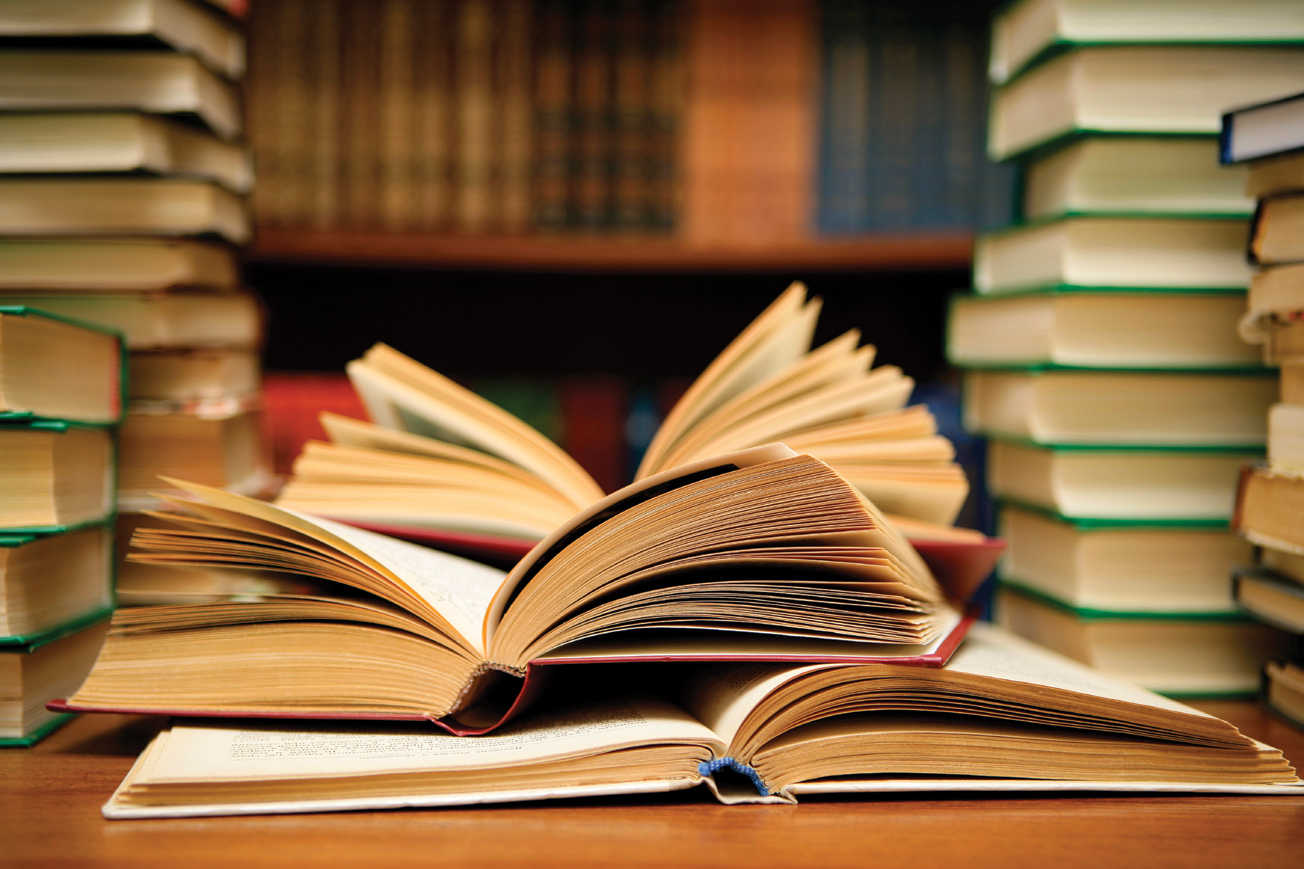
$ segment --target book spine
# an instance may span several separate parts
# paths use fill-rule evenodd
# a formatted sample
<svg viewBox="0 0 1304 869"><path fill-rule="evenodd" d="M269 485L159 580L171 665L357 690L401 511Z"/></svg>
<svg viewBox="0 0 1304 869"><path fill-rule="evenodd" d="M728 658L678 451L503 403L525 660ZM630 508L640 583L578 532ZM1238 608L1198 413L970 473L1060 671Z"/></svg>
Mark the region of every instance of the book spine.
<svg viewBox="0 0 1304 869"><path fill-rule="evenodd" d="M918 79L919 49L905 21L907 10L894 6L876 4L871 11L870 34L870 140L873 144L870 160L868 229L879 230L899 229L909 225L913 194L911 187L916 156L914 152L915 104Z"/></svg>
<svg viewBox="0 0 1304 869"><path fill-rule="evenodd" d="M685 58L682 22L687 12L682 0L655 0L652 13L652 72L649 151L646 161L650 192L649 228L655 231L670 231L680 224L683 196L683 172L680 159L681 138L686 92L687 63Z"/></svg>
<svg viewBox="0 0 1304 869"><path fill-rule="evenodd" d="M625 0L618 9L617 22L614 98L614 127L612 131L612 219L614 227L623 231L639 231L650 225L650 192L647 141L652 132L650 92L652 60L647 34L651 25L647 0Z"/></svg>
<svg viewBox="0 0 1304 869"><path fill-rule="evenodd" d="M501 112L502 118L501 227L505 232L520 233L529 228L531 214L532 118L531 83L532 54L531 3L526 0L506 0L502 16L502 34L498 66L498 79L502 82Z"/></svg>
<svg viewBox="0 0 1304 869"><path fill-rule="evenodd" d="M312 72L310 77L316 101L312 111L311 167L310 171L311 201L309 224L317 228L332 228L338 225L340 209L339 196L339 179L341 124L340 108L342 84L340 72L341 38L340 24L342 13L340 0L318 0L313 18L314 28L309 50Z"/></svg>
<svg viewBox="0 0 1304 869"><path fill-rule="evenodd" d="M556 230L565 227L568 221L567 196L571 104L570 99L573 70L573 55L570 35L572 17L569 3L564 0L543 0L537 5L536 40L537 60L535 70L535 157L532 212L535 226L541 229Z"/></svg>
<svg viewBox="0 0 1304 869"><path fill-rule="evenodd" d="M820 131L817 224L819 231L833 234L860 231L866 226L869 202L866 194L869 153L869 85L867 11L864 4L847 0L828 0L823 4L821 24L823 54L820 105Z"/></svg>
<svg viewBox="0 0 1304 869"><path fill-rule="evenodd" d="M381 19L379 87L380 119L379 164L379 226L390 230L403 229L410 225L413 209L411 200L413 149L414 141L410 110L413 102L412 63L414 13L412 0L385 0L378 11Z"/></svg>
<svg viewBox="0 0 1304 869"><path fill-rule="evenodd" d="M608 123L611 71L609 43L610 18L603 2L592 0L580 6L575 81L574 172L571 188L573 225L582 230L591 231L603 228L606 222Z"/></svg>
<svg viewBox="0 0 1304 869"><path fill-rule="evenodd" d="M611 493L630 478L626 468L625 427L628 411L627 387L622 379L608 375L570 377L562 381L559 390L561 418L561 443L568 454L587 470L604 490Z"/></svg>
<svg viewBox="0 0 1304 869"><path fill-rule="evenodd" d="M985 83L982 78L985 56L974 43L972 28L959 21L948 21L942 38L943 112L945 120L942 130L945 142L940 167L944 175L944 196L942 208L946 224L973 227L977 219L978 203L978 173L983 161L981 151L985 139L982 111Z"/></svg>
<svg viewBox="0 0 1304 869"><path fill-rule="evenodd" d="M492 93L493 60L492 49L493 25L490 0L464 0L458 12L457 33L457 166L456 226L459 230L473 233L486 231L492 222L491 158L494 108Z"/></svg>
<svg viewBox="0 0 1304 869"><path fill-rule="evenodd" d="M416 146L414 173L415 197L414 227L428 231L448 228L452 218L451 146L454 133L453 74L453 4L447 0L422 0L415 9L421 41L413 55L415 61L413 106Z"/></svg>
<svg viewBox="0 0 1304 869"><path fill-rule="evenodd" d="M256 182L252 194L252 205L257 224L271 226L278 224L275 192L278 185L280 165L276 132L276 107L279 103L280 71L278 67L278 35L281 31L280 20L285 7L279 4L261 5L251 20L248 100L249 140L253 154Z"/></svg>
<svg viewBox="0 0 1304 869"><path fill-rule="evenodd" d="M344 159L342 167L343 201L343 218L346 225L355 228L373 228L378 222L377 196L378 184L378 146L379 108L377 97L380 29L376 10L370 3L345 3L344 25L346 34L343 64L346 127L344 138Z"/></svg>

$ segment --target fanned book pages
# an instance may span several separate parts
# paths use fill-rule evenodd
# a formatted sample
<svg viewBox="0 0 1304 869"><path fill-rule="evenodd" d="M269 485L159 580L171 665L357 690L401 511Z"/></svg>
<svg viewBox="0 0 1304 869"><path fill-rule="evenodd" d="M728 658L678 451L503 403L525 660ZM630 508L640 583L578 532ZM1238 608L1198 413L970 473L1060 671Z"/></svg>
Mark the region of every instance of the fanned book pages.
<svg viewBox="0 0 1304 869"><path fill-rule="evenodd" d="M508 573L430 549L214 489L168 480L194 497L157 516L175 527L137 530L131 560L148 564L265 569L292 574L294 584L260 595L119 610L92 674L62 708L86 711L127 710L197 715L436 719L453 732L483 732L496 726L536 690L539 665L640 660L900 661L938 667L955 648L967 625L943 600L942 591L914 549L861 494L821 461L774 444L652 475L595 503L558 527Z"/></svg>
<svg viewBox="0 0 1304 869"><path fill-rule="evenodd" d="M891 665L716 665L691 673L683 690L621 696L541 709L493 735L468 741L426 731L324 726L309 729L268 726L173 725L149 745L103 809L108 818L276 813L451 805L680 790L706 784L722 802L792 802L806 794L1030 791L1205 792L1300 795L1304 789L1282 752L1248 738L1224 721L1079 666L985 625L976 625L968 641L943 671Z"/></svg>
<svg viewBox="0 0 1304 869"><path fill-rule="evenodd" d="M859 333L853 330L812 351L811 343L820 304L794 283L714 359L673 409L651 443L635 479L640 480L680 465L779 441L828 463L905 531L949 582L968 589L989 571L1000 548L977 534L950 528L969 490L950 443L938 434L935 421L925 406L906 407L914 382L893 365L873 368L874 348L859 345ZM308 443L277 503L285 507L431 543L514 558L603 494L599 485L568 454L520 420L394 349L378 344L347 368L374 424L326 414L322 419L332 443Z"/></svg>

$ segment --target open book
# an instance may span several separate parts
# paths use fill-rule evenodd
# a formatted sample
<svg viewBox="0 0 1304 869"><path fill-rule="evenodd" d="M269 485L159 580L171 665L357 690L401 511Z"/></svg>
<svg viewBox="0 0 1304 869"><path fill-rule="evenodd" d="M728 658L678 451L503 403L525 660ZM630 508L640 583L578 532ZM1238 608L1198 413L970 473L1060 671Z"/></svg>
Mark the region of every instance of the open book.
<svg viewBox="0 0 1304 869"><path fill-rule="evenodd" d="M961 639L964 627L919 555L860 492L822 462L777 444L685 465L650 476L591 505L554 530L507 574L486 565L215 489L169 480L195 500L168 499L178 510L153 514L177 527L136 531L131 559L148 564L281 570L293 576L283 590L223 600L197 594L194 603L119 609L104 649L87 680L61 709L253 716L438 719L451 732L485 732L512 713L537 685L531 664L641 660L900 660L939 667ZM318 580L316 588L304 589L304 577Z"/></svg>
<svg viewBox="0 0 1304 869"><path fill-rule="evenodd" d="M950 528L969 490L949 441L939 435L932 415L924 406L906 407L914 382L894 366L872 367L875 348L861 345L854 329L814 350L810 347L821 302L794 283L734 340L702 373L666 418L649 447L635 478L639 481L677 466L776 441L825 461L871 500L912 540L928 540L924 555L949 574L956 566L970 568L957 584L971 586L989 571L999 550L976 533ZM475 554L514 558L604 494L593 478L560 448L519 419L392 348L378 344L347 369L375 424L329 415L322 419L332 443L309 443L277 503L293 509ZM964 546L966 559L943 560Z"/></svg>
<svg viewBox="0 0 1304 869"><path fill-rule="evenodd" d="M723 802L791 802L802 794L913 791L1170 791L1304 794L1303 786L1279 751L1251 740L1224 721L1086 669L986 625L978 625L947 668L938 670L889 665L717 665L694 670L684 687L667 696L645 693L538 710L498 733L468 741L426 731L327 726L306 729L173 725L150 744L103 809L109 818L319 811L444 805L666 791L707 784Z"/></svg>

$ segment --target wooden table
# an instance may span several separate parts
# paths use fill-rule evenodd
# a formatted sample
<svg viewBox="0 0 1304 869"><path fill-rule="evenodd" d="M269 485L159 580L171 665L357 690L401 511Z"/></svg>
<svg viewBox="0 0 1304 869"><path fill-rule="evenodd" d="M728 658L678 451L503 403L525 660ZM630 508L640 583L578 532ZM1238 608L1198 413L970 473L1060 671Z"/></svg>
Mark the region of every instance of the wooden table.
<svg viewBox="0 0 1304 869"><path fill-rule="evenodd" d="M34 749L0 749L0 866L54 864L188 867L219 865L247 867L305 862L366 865L376 863L517 866L689 865L790 866L1033 866L1044 869L1072 866L1300 866L1304 858L1304 797L1098 797L973 799L876 798L871 800L809 801L799 806L722 807L697 792L655 798L535 804L486 808L188 820L104 821L98 810L158 725L156 720L90 715L73 722ZM1198 704L1304 763L1304 734L1247 702L1210 702Z"/></svg>

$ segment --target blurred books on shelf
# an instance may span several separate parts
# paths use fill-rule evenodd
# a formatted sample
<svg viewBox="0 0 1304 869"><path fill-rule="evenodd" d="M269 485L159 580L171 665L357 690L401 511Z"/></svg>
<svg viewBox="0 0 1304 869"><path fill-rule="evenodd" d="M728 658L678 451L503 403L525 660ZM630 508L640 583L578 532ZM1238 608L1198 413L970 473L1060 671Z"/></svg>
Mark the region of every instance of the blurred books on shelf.
<svg viewBox="0 0 1304 869"><path fill-rule="evenodd" d="M1220 112L1257 99L1285 96L1304 87L1304 16L1296 4L1264 0L1201 14L1192 7L1145 3L1102 6L1075 0L1018 0L995 12L988 72L992 90L987 149L992 158L1012 162L1021 174L1019 222L976 239L972 296L953 300L947 358L964 369L966 426L991 437L986 485L999 504L1010 547L1002 568L998 618L1017 632L1106 670L1169 693L1253 693L1265 660L1289 648L1289 641L1236 609L1227 575L1251 550L1231 529L1239 469L1262 456L1268 409L1279 396L1278 382L1257 349L1241 346L1246 293L1254 272L1245 258L1255 194L1246 189L1255 169L1218 167ZM1275 218L1281 230L1290 226L1288 214Z"/></svg>

